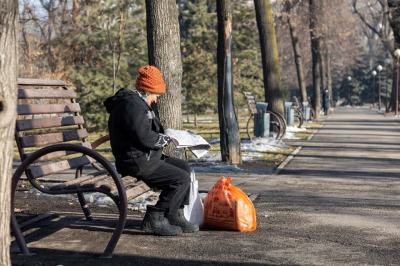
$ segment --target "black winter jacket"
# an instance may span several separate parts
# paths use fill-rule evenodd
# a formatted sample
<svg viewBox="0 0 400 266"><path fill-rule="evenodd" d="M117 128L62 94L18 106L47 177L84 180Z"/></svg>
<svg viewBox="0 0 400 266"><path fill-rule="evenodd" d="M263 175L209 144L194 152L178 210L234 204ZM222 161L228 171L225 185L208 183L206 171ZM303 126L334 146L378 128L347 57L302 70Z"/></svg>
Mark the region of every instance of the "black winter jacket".
<svg viewBox="0 0 400 266"><path fill-rule="evenodd" d="M324 91L323 94L323 108L329 108L330 102L330 94Z"/></svg>
<svg viewBox="0 0 400 266"><path fill-rule="evenodd" d="M133 91L121 88L114 96L107 98L104 104L109 114L110 112L108 123L112 152L116 160L116 167L118 172L123 176L129 175L139 178L148 176L164 162L164 157L162 153L162 148L168 145L170 140L169 136L165 135L161 123L155 115L153 111L141 97L138 93Z"/></svg>

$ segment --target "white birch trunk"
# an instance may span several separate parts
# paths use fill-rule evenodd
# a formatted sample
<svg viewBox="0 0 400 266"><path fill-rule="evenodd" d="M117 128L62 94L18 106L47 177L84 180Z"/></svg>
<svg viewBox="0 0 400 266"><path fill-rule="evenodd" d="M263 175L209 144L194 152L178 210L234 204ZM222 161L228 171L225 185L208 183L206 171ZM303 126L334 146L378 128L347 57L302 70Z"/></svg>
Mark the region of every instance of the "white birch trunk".
<svg viewBox="0 0 400 266"><path fill-rule="evenodd" d="M10 196L12 171L13 137L15 128L17 89L17 56L18 12L18 1L14 0L2 0L0 11L0 265L5 266L11 265L9 252L10 238L10 217L11 201Z"/></svg>

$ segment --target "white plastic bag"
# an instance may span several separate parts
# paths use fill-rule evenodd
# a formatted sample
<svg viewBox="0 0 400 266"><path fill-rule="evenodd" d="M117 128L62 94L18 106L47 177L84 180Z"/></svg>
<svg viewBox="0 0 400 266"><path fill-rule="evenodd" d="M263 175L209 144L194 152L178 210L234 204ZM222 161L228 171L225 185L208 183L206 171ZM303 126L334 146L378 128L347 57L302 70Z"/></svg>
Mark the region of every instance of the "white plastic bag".
<svg viewBox="0 0 400 266"><path fill-rule="evenodd" d="M191 176L190 192L189 201L189 205L185 205L184 210L184 215L187 220L200 226L203 224L203 210L204 212L202 200L201 201L198 189L198 182L195 178L195 173L196 172L192 171L190 176Z"/></svg>

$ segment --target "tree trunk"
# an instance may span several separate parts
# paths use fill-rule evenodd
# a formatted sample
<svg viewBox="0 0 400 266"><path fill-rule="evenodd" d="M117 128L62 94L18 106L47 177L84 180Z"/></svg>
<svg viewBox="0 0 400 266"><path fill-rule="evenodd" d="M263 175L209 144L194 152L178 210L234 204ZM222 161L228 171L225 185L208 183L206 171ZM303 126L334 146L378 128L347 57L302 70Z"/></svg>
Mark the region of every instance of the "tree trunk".
<svg viewBox="0 0 400 266"><path fill-rule="evenodd" d="M332 82L331 64L331 56L330 51L328 45L326 48L326 55L325 53L326 58L325 63L326 61L326 71L327 77L326 75L327 82L327 86L329 94L331 95L330 100L330 106L333 107L333 99Z"/></svg>
<svg viewBox="0 0 400 266"><path fill-rule="evenodd" d="M295 58L295 62L300 93L302 102L308 102L307 94L304 76L302 61L302 58L299 45L298 40L297 34L295 26L292 22L291 15L291 5L290 1L286 1L286 8L288 19L287 17L287 22L289 26L290 32L293 48Z"/></svg>
<svg viewBox="0 0 400 266"><path fill-rule="evenodd" d="M315 0L309 0L310 20L310 24L309 24L311 40L312 60L313 87L314 91L314 103L315 117L318 118L320 117L321 103L320 98L321 100L320 85L321 87L320 70L320 52L321 42L320 37L318 34L317 24L318 24L317 18L317 14L318 10L316 5Z"/></svg>
<svg viewBox="0 0 400 266"><path fill-rule="evenodd" d="M327 88L326 71L325 52L324 54L323 48L320 52L320 67L321 85L321 89L323 92Z"/></svg>
<svg viewBox="0 0 400 266"><path fill-rule="evenodd" d="M389 14L389 22L393 32L394 36L394 50L399 49L400 47L400 3L396 0L388 0ZM397 81L397 77L396 70L394 70L393 73L392 91L391 95L390 104L392 110L395 109L396 105L396 93L397 87L396 83ZM395 63L394 65L397 67ZM394 59L397 60L397 58Z"/></svg>
<svg viewBox="0 0 400 266"><path fill-rule="evenodd" d="M265 95L265 101L268 102L268 109L272 111L277 112L284 116L284 109L281 88L281 80L280 73L278 52L275 32L274 23L269 0L255 0L254 2L258 29L259 31L262 59Z"/></svg>
<svg viewBox="0 0 400 266"><path fill-rule="evenodd" d="M197 118L198 110L197 106L195 106L194 122L195 127L197 128L198 124Z"/></svg>
<svg viewBox="0 0 400 266"><path fill-rule="evenodd" d="M220 132L220 144L222 161L236 165L242 163L241 158L241 141L239 131L239 129L233 104L233 87L232 64L232 51L231 47L232 37L232 21L231 0L217 0L218 35L218 39L217 58L218 68L217 72L218 76L218 108Z"/></svg>
<svg viewBox="0 0 400 266"><path fill-rule="evenodd" d="M166 86L166 93L160 97L157 107L161 123L164 128L182 129L181 90L182 68L180 45L180 34L178 18L178 12L175 0L146 0L147 30L148 52L149 64L157 67L162 73ZM176 149L174 145L170 145L163 151L168 155L177 158L185 159L185 153L183 149Z"/></svg>
<svg viewBox="0 0 400 266"><path fill-rule="evenodd" d="M12 169L13 147L14 132L15 128L17 92L17 77L18 43L17 39L18 33L18 1L10 0L3 0L1 5L0 14L0 265L11 265L9 254L10 236L10 227L11 189Z"/></svg>

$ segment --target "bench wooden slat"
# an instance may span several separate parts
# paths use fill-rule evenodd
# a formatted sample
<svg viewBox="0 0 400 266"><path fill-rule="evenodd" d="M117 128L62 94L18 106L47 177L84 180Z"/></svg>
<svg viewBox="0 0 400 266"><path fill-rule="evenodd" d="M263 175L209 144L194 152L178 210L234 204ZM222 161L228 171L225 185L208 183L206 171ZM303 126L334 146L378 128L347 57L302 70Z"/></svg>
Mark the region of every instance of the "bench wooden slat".
<svg viewBox="0 0 400 266"><path fill-rule="evenodd" d="M22 131L34 129L47 128L65 126L76 125L80 125L84 124L84 120L82 116L70 116L68 117L44 118L30 119L23 120L19 120L16 122L17 128L18 131Z"/></svg>
<svg viewBox="0 0 400 266"><path fill-rule="evenodd" d="M20 140L22 147L30 147L41 146L74 140L76 140L88 137L88 133L87 133L86 129L78 129L80 130L69 131L57 133L53 133L37 135L22 137L21 136Z"/></svg>
<svg viewBox="0 0 400 266"><path fill-rule="evenodd" d="M72 180L73 181L69 181L65 183L63 183L67 186L77 184L81 184L85 182L89 181L97 177L104 177L108 175L108 171L106 170L102 170L93 174L88 175L80 177L80 178Z"/></svg>
<svg viewBox="0 0 400 266"><path fill-rule="evenodd" d="M125 188L126 188L131 185L137 182L137 179L133 177L129 176L125 176L127 177L122 178L122 182ZM115 183L114 183L112 179L111 179L107 185L104 181L104 183L98 185L106 184L111 190L113 194L117 192L117 187ZM97 184L96 185L97 187Z"/></svg>
<svg viewBox="0 0 400 266"><path fill-rule="evenodd" d="M18 85L25 86L66 86L67 84L66 82L59 80L52 80L38 79L34 79L18 78Z"/></svg>
<svg viewBox="0 0 400 266"><path fill-rule="evenodd" d="M250 100L255 100L255 96L250 95L246 95L246 99L249 101Z"/></svg>
<svg viewBox="0 0 400 266"><path fill-rule="evenodd" d="M140 185L139 185L127 190L126 191L127 200L130 200L135 198L141 195L150 190L150 188L144 183Z"/></svg>
<svg viewBox="0 0 400 266"><path fill-rule="evenodd" d="M75 99L76 97L75 91L71 90L57 89L53 90L47 89L18 89L18 99L50 99L48 98L55 99L65 98L68 99Z"/></svg>
<svg viewBox="0 0 400 266"><path fill-rule="evenodd" d="M109 178L110 176L108 172L105 173L101 175L99 175L91 179L81 182L80 181L80 185L82 185L92 183L96 183L104 180Z"/></svg>
<svg viewBox="0 0 400 266"><path fill-rule="evenodd" d="M88 156L83 156L79 157L65 160L64 161L56 162L40 166L35 166L28 169L28 170L33 178L36 178L56 173L66 170L89 164L94 162L96 161L92 158Z"/></svg>
<svg viewBox="0 0 400 266"><path fill-rule="evenodd" d="M77 103L71 103L69 104L26 104L18 105L17 109L18 115L43 114L62 113L64 113L80 112L80 105Z"/></svg>
<svg viewBox="0 0 400 266"><path fill-rule="evenodd" d="M35 162L42 162L50 160L64 156L74 154L78 152L72 151L56 151L58 152L54 152L50 153L38 158ZM83 146L91 149L91 143L89 142L83 142L75 145L78 145ZM26 155L28 156L32 154L33 153L27 153Z"/></svg>

